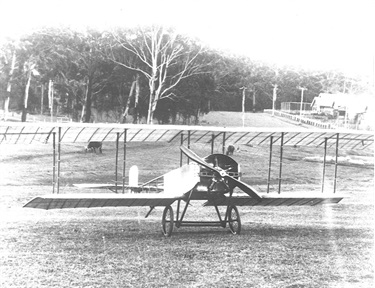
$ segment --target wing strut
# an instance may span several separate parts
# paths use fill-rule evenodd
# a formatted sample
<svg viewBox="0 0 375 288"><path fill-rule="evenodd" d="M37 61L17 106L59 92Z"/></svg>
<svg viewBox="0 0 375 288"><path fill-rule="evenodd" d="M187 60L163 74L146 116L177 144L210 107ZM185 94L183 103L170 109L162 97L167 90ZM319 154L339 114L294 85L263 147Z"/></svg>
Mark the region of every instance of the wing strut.
<svg viewBox="0 0 375 288"><path fill-rule="evenodd" d="M156 207L154 206L150 206L150 210L148 212L145 216L145 218L149 218L148 217L154 209Z"/></svg>

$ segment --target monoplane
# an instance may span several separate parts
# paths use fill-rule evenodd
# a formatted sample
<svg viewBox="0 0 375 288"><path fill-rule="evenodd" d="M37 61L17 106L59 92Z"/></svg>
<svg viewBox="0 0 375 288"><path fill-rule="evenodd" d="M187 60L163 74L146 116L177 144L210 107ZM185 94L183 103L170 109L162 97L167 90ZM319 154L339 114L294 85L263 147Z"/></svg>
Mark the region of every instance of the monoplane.
<svg viewBox="0 0 375 288"><path fill-rule="evenodd" d="M51 143L53 152L52 187L52 194L37 197L27 203L25 207L48 209L141 206L150 207L147 217L155 207L164 207L162 219L162 231L165 236L171 236L174 227L191 226L211 226L228 227L233 234L239 234L241 230L241 221L237 206L281 206L316 205L340 202L344 197L336 192L337 188L339 149L354 150L369 150L373 152L374 134L368 131L361 131L309 129L287 129L239 127L235 128L167 125L148 125L77 123L15 123L0 123L0 144L12 144ZM60 193L61 169L61 146L65 143L89 143L95 140L99 143L116 142L115 172L114 185L91 184L82 186L88 188L107 188L117 193L94 193L64 194ZM180 167L141 185L126 183L127 142L162 142L180 145ZM309 191L301 192L281 192L284 150L285 147L311 147L322 151L322 168L321 191L313 193ZM241 180L240 166L234 159L224 154L227 143L257 147L269 152L267 174L264 178L267 188L267 192L261 192ZM204 201L203 206L214 207L218 216L218 221L186 221L185 216L191 201ZM334 190L323 194L326 187L327 153L335 150L334 161L333 185L328 186ZM211 147L211 154L202 159L189 148L199 142ZM118 156L121 138L123 143L122 180L118 179ZM271 173L273 169L277 172L278 192L270 192ZM274 168L273 162L275 148L279 148L278 166ZM214 145L222 147L222 153L214 154ZM187 156L191 161L183 166L182 155Z"/></svg>
<svg viewBox="0 0 375 288"><path fill-rule="evenodd" d="M239 180L241 176L238 163L229 156L222 154L211 154L203 159L185 146L180 146L181 151L193 162L184 165L138 187L126 186L127 191L136 193L115 194L111 193L89 194L53 194L34 198L23 207L46 209L116 207L145 206L151 207L146 216L147 218L155 207L165 207L162 216L162 233L166 236L171 236L174 227L179 228L183 226L216 226L224 228L228 227L232 234L241 234L241 220L237 206L286 206L315 205L340 202L344 197L337 194L319 194L306 196L298 193L268 194L259 193L255 188ZM185 221L184 217L192 200L204 201L203 207L214 207L218 217L218 221ZM85 188L101 188L116 189L114 185L86 185ZM225 207L224 214L219 210L220 205ZM174 212L173 207L176 202L176 216ZM150 192L152 189L159 192Z"/></svg>

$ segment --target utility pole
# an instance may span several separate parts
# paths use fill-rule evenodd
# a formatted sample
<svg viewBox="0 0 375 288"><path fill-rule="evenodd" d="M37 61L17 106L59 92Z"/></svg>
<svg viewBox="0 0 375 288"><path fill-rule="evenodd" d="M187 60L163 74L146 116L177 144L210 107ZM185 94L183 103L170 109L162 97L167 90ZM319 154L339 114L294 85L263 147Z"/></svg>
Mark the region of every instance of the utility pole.
<svg viewBox="0 0 375 288"><path fill-rule="evenodd" d="M44 105L43 107L44 93L44 83L42 83L40 87L41 87L41 103L40 101L41 107L41 114L43 117L43 111Z"/></svg>
<svg viewBox="0 0 375 288"><path fill-rule="evenodd" d="M244 86L239 89L242 90L242 123L243 125L241 126L245 127L245 95L246 97L245 92L247 88L247 87Z"/></svg>
<svg viewBox="0 0 375 288"><path fill-rule="evenodd" d="M344 124L344 128L347 129L348 114L347 111L348 113L347 105L345 105L345 111Z"/></svg>
<svg viewBox="0 0 375 288"><path fill-rule="evenodd" d="M256 90L254 89L252 90L253 94L253 107L252 105L253 109L253 112L255 112L256 100Z"/></svg>
<svg viewBox="0 0 375 288"><path fill-rule="evenodd" d="M275 102L277 98L277 93L278 87L277 89L278 85L276 84L271 85L274 87L273 90L273 103L272 112L272 116L274 116L275 104Z"/></svg>
<svg viewBox="0 0 375 288"><path fill-rule="evenodd" d="M307 88L299 86L298 89L301 90L301 96L300 111L300 116L299 123L301 123L302 114L303 100L303 95L305 90L307 90Z"/></svg>
<svg viewBox="0 0 375 288"><path fill-rule="evenodd" d="M255 95L256 91L255 93L255 86L253 83L251 86L251 89L248 89L248 92L252 92L252 111L255 112L255 106L256 102Z"/></svg>
<svg viewBox="0 0 375 288"><path fill-rule="evenodd" d="M48 88L49 87L48 91L49 101L49 106L51 113L51 122L53 122L53 105L54 99L53 84L52 80L49 80L49 84Z"/></svg>

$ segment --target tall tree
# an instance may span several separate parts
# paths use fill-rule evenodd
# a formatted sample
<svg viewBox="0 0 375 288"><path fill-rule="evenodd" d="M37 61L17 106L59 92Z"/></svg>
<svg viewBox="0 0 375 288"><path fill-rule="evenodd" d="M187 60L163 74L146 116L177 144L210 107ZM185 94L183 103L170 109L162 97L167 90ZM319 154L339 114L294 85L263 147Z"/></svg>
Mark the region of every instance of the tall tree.
<svg viewBox="0 0 375 288"><path fill-rule="evenodd" d="M37 63L34 57L30 57L24 64L24 72L26 77L26 81L25 90L23 98L23 106L21 120L22 122L26 122L29 94L30 87L32 76L39 76L39 72L36 69Z"/></svg>
<svg viewBox="0 0 375 288"><path fill-rule="evenodd" d="M76 109L81 109L80 122L90 122L91 116L91 108L96 96L105 89L111 75L114 64L110 68L109 62L103 56L103 41L102 33L94 30L88 30L82 33L65 29L63 35L59 37L56 51L56 56L60 59L56 64L58 68L58 72L56 76L56 82L61 90L68 94L68 103Z"/></svg>
<svg viewBox="0 0 375 288"><path fill-rule="evenodd" d="M146 30L124 31L118 31L112 34L118 47L111 47L111 57L114 62L127 68L138 72L142 74L147 78L149 93L149 105L147 119L147 123L151 125L158 101L162 99L174 96L173 90L180 81L194 74L200 73L200 65L194 61L201 51L193 48L193 43L172 31L159 26L154 26Z"/></svg>
<svg viewBox="0 0 375 288"><path fill-rule="evenodd" d="M4 113L3 117L6 122L9 112L9 106L11 94L13 78L13 76L16 64L16 49L15 45L10 45L10 48L9 46L6 52L5 50L2 56L4 62L3 63L1 71L5 74L7 74L7 80L4 103Z"/></svg>
<svg viewBox="0 0 375 288"><path fill-rule="evenodd" d="M179 84L177 89L176 94L181 95L177 101L175 101L178 112L183 116L184 122L188 122L191 116L195 117L194 118L194 124L199 124L199 117L204 114L209 112L208 108L210 100L212 100L214 94L215 96L215 84L212 75L208 74L200 75L193 76L189 78L185 81Z"/></svg>
<svg viewBox="0 0 375 288"><path fill-rule="evenodd" d="M124 112L122 116L123 120L122 121L124 124L129 113L129 110L133 110L131 114L133 114L133 123L137 123L138 121L138 109L140 89L139 77L141 76L137 72L132 83L129 94L128 99L124 108ZM132 102L133 99L133 104Z"/></svg>

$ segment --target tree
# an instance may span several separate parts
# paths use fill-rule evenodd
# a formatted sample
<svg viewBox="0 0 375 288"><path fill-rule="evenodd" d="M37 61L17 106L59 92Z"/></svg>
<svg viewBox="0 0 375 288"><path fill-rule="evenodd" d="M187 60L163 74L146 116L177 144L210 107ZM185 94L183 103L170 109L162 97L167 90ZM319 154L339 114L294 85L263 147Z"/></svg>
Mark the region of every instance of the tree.
<svg viewBox="0 0 375 288"><path fill-rule="evenodd" d="M7 74L6 81L7 82L6 87L4 103L4 113L3 117L6 122L9 112L9 106L12 87L13 76L15 68L16 62L16 49L15 45L10 44L9 46L5 48L2 54L2 63L0 71L1 71L5 74ZM11 58L11 60L9 59L7 58Z"/></svg>
<svg viewBox="0 0 375 288"><path fill-rule="evenodd" d="M52 29L44 29L21 38L19 43L20 49L18 49L18 62L23 69L18 69L19 71L17 82L19 86L23 86L24 92L22 98L22 113L21 120L26 121L30 91L35 94L37 84L43 84L56 77L59 67L58 63L59 57L56 57L56 42L56 38L60 31L56 31ZM39 76L36 83L34 80L34 85L32 85L33 76Z"/></svg>
<svg viewBox="0 0 375 288"><path fill-rule="evenodd" d="M205 74L203 75L196 75L189 78L185 81L178 85L176 93L182 96L177 99L177 103L176 107L180 114L184 117L184 122L192 116L194 117L194 124L199 124L199 116L209 112L209 103L214 93L215 86L213 77L209 74Z"/></svg>
<svg viewBox="0 0 375 288"><path fill-rule="evenodd" d="M282 101L291 102L300 101L300 92L297 87L307 87L303 100L309 102L321 92L364 93L369 90L367 82L346 75L338 71L306 71L288 67L278 67L253 61L247 57L228 55L219 51L202 49L197 43L162 27L153 27L145 29L121 30L111 33L103 33L93 30L81 32L63 28L46 28L24 36L15 42L9 41L0 47L0 87L4 102L5 115L8 109L16 106L23 111L22 121L26 121L27 110L43 108L43 87L52 80L59 110L72 115L74 119L87 122L91 121L91 106L99 111L115 110L121 118L132 112L136 122L138 116L147 117L147 123L151 123L154 116L162 123L174 122L177 115L182 115L186 120L194 116L198 122L200 113L210 110L219 110L240 111L242 99L241 87L247 87L246 96L256 98L256 107L246 100L246 110L254 109L259 110L272 107L272 86L278 84L278 104Z"/></svg>
<svg viewBox="0 0 375 288"><path fill-rule="evenodd" d="M138 121L139 116L138 116L140 88L139 77L140 79L139 71L135 76L133 82L132 82L129 94L128 99L125 106L124 107L124 112L122 116L123 119L122 122L125 123L126 117L129 113L129 111L132 106L133 112L130 114L133 114L133 123L137 123ZM133 98L134 99L133 103L131 103Z"/></svg>
<svg viewBox="0 0 375 288"><path fill-rule="evenodd" d="M149 96L149 105L147 119L147 123L151 125L158 101L164 98L175 96L173 90L180 81L190 76L200 73L200 65L194 61L201 51L200 49L194 49L194 43L170 30L169 31L157 25L146 30L126 31L118 31L112 34L115 40L117 47L111 47L111 59L116 63L127 68L140 73L146 77L148 82Z"/></svg>
<svg viewBox="0 0 375 288"><path fill-rule="evenodd" d="M62 95L68 94L67 105L74 108L76 113L81 108L81 116L79 117L81 122L90 122L91 116L91 108L94 102L96 96L106 89L114 67L115 66L104 57L103 50L105 40L100 32L93 30L88 30L83 33L76 32L66 28L61 34L56 37L56 45L55 54L58 61L54 62L58 72L54 77Z"/></svg>
<svg viewBox="0 0 375 288"><path fill-rule="evenodd" d="M26 122L28 104L30 85L32 76L39 76L39 72L36 69L36 65L37 65L36 61L34 57L30 57L24 64L24 72L26 76L26 84L25 89L23 102L23 106L21 120L22 122Z"/></svg>
<svg viewBox="0 0 375 288"><path fill-rule="evenodd" d="M24 122L26 121L28 108L29 95L32 76L39 76L37 69L39 62L39 53L38 48L33 41L34 40L33 36L21 38L19 44L19 48L16 53L17 62L18 66L14 74L12 73L12 79L14 75L14 82L18 83L19 88L23 89L21 106L22 108L21 121Z"/></svg>

